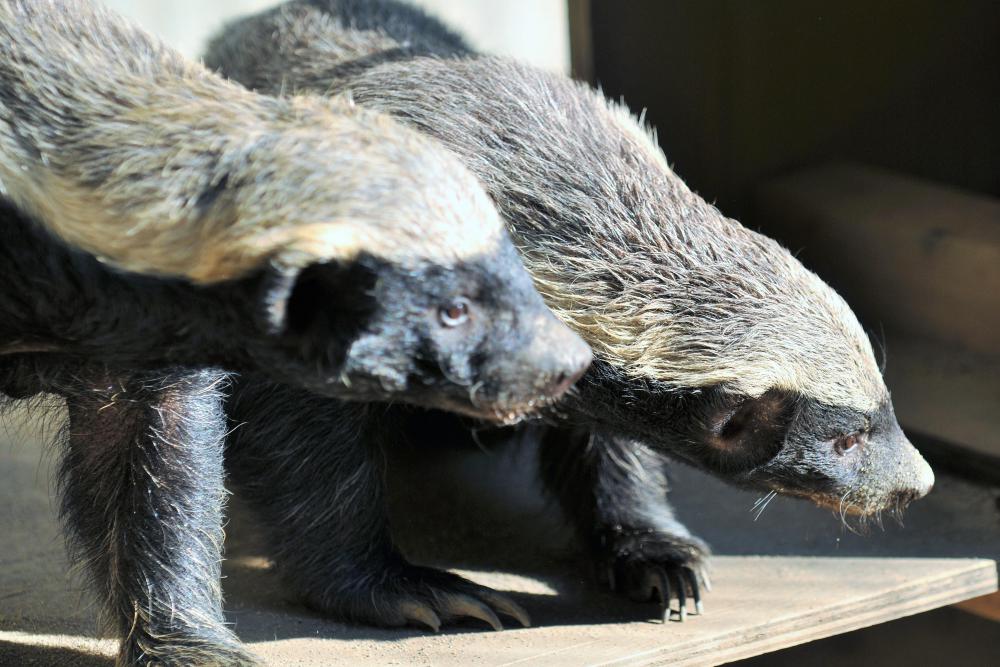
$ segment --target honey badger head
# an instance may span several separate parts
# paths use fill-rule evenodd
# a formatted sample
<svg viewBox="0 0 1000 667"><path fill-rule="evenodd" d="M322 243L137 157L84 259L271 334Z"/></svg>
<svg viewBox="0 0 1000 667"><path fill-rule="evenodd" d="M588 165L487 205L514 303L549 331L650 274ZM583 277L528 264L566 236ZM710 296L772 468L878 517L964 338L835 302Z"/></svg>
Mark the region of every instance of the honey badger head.
<svg viewBox="0 0 1000 667"><path fill-rule="evenodd" d="M389 62L322 80L312 63L309 84L350 91L359 104L393 114L445 143L481 178L508 223L521 254L548 304L594 348L596 362L582 384L575 418L640 439L733 482L808 497L821 504L862 514L899 506L928 492L934 479L930 469L901 432L867 337L844 300L776 243L729 220L687 188L671 170L653 139L628 113L582 85L503 60L483 57L452 60L420 57ZM295 62L284 62L285 80L295 82Z"/></svg>
<svg viewBox="0 0 1000 667"><path fill-rule="evenodd" d="M591 352L583 341L551 313L537 293L493 205L477 180L457 159L434 142L400 126L391 141L359 146L350 160L357 161L361 153L371 164L363 184L337 195L336 208L342 215L339 225L289 228L290 242L281 241L282 252L270 261L279 274L267 298L270 318L275 330L295 340L302 360L325 359L336 383L354 398L392 398L506 422L560 397L590 364ZM336 152L313 154L298 182L305 184L312 174L327 171L342 157ZM390 119L357 109L371 117L368 123L396 124ZM325 248L334 247L338 254L323 263ZM312 387L320 392L330 390L323 382ZM319 208L324 197L316 196L312 205ZM328 244L327 233L336 234L336 242Z"/></svg>

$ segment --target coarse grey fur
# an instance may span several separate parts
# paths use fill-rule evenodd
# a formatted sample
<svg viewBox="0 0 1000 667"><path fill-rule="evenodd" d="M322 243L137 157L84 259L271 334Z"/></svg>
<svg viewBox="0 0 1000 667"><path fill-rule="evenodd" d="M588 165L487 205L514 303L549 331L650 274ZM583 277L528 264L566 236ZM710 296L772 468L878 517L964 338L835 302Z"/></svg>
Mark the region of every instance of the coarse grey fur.
<svg viewBox="0 0 1000 667"><path fill-rule="evenodd" d="M742 486L806 497L844 514L871 515L901 507L931 490L934 474L900 430L869 339L845 301L776 242L730 221L674 175L651 133L625 110L582 84L505 59L464 52L439 24L395 0L302 0L231 24L211 43L206 63L254 90L349 93L358 104L393 115L445 144L481 179L505 219L526 264L548 304L595 349L595 363L561 411L564 416L542 441L542 473L548 487L574 522L610 585L639 598L678 596L683 617L689 592L699 602L699 581L709 549L677 522L665 500L664 455L678 458ZM324 447L321 430L307 437L308 420L258 404L241 412L298 430L295 442ZM293 449L275 449L274 458L295 456Z"/></svg>
<svg viewBox="0 0 1000 667"><path fill-rule="evenodd" d="M67 242L128 270L212 282L235 278L272 261L295 269L326 260L348 260L365 251L388 260L423 258L444 264L495 251L502 240L502 226L490 202L468 171L440 147L388 118L353 105L350 100L309 97L271 98L251 93L216 76L98 4L84 0L3 0L0 4L0 179L7 194Z"/></svg>

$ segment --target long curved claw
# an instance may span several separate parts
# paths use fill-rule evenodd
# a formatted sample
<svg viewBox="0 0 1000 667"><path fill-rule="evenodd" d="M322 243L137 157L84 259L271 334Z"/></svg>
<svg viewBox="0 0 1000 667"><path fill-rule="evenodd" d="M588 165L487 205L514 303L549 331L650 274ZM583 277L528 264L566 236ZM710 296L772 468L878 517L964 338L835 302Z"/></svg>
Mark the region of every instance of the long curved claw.
<svg viewBox="0 0 1000 667"><path fill-rule="evenodd" d="M694 601L697 615L703 615L704 609L701 597L698 580L698 575L692 570L685 567L684 572L688 581Z"/></svg>
<svg viewBox="0 0 1000 667"><path fill-rule="evenodd" d="M414 622L423 625L427 627L437 634L440 631L441 623L440 619L430 607L422 603L412 600L401 602L399 608L401 613L408 622Z"/></svg>
<svg viewBox="0 0 1000 667"><path fill-rule="evenodd" d="M487 623L496 631L502 631L503 627L499 619L490 607L484 603L470 596L461 594L451 594L443 598L442 611L453 617L467 617L479 619Z"/></svg>
<svg viewBox="0 0 1000 667"><path fill-rule="evenodd" d="M682 622L686 621L687 615L686 601L687 597L684 582L680 575L675 571L671 571L670 576L672 582L676 588L679 606L679 621Z"/></svg>
<svg viewBox="0 0 1000 667"><path fill-rule="evenodd" d="M663 568L654 566L647 569L643 586L644 591L647 591L647 599L655 598L658 602L660 607L660 615L662 622L666 623L670 618L671 585L667 574Z"/></svg>
<svg viewBox="0 0 1000 667"><path fill-rule="evenodd" d="M529 614L518 604L509 598L494 591L485 591L480 593L481 597L498 612L514 619L520 623L522 627L526 628L531 627L531 620Z"/></svg>

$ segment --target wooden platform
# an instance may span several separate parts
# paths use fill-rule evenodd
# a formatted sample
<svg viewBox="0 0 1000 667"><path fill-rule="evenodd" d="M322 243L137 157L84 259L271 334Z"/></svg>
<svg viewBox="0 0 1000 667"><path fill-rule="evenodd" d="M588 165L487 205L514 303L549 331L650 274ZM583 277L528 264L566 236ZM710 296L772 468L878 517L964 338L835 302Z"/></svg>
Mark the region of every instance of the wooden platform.
<svg viewBox="0 0 1000 667"><path fill-rule="evenodd" d="M519 459L476 453L448 466L409 467L408 471L447 500L412 515L414 492L427 499L415 484L403 483L395 519L408 550L422 561L459 565L459 571L482 583L507 591L532 614L536 627L495 633L469 624L433 636L417 631L388 631L345 625L319 618L291 602L258 554L254 532L238 511L232 523L225 586L231 619L241 637L273 665L486 665L719 664L889 620L996 591L997 567L991 559L941 557L1000 555L1000 522L996 521L996 491L942 477L933 496L911 508L906 527L891 527L864 537L845 532L829 514L797 501L777 499L756 522L748 511L756 497L731 490L688 470L679 470L674 481L677 504L692 529L706 537L718 551L705 615L665 624L655 621L653 605L635 604L594 589L566 534L555 527L551 513L526 491ZM0 665L108 665L113 643L95 640L95 612L68 576L50 495L50 468L31 433L5 437L0 430L0 650ZM496 489L508 500L502 513L493 512Z"/></svg>

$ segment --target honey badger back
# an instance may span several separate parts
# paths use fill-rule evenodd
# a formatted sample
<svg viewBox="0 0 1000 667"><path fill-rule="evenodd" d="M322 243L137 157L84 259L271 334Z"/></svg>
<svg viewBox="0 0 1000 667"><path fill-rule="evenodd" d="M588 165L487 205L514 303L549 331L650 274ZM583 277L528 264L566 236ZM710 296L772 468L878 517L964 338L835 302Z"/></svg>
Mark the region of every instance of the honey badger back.
<svg viewBox="0 0 1000 667"><path fill-rule="evenodd" d="M835 509L865 515L898 508L929 491L934 476L899 427L867 337L844 301L779 245L725 218L673 175L655 142L632 117L585 86L505 60L460 53L442 26L425 29L427 19L393 1L317 0L293 3L230 27L213 45L207 61L245 84L269 91L279 86L350 93L359 104L392 114L449 146L486 184L546 302L593 346L597 360L564 408L570 417L543 438L543 475L616 585L639 598L670 589L682 600L696 588L708 549L676 520L664 500L663 453L679 458L739 485L805 497Z"/></svg>

